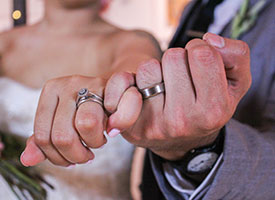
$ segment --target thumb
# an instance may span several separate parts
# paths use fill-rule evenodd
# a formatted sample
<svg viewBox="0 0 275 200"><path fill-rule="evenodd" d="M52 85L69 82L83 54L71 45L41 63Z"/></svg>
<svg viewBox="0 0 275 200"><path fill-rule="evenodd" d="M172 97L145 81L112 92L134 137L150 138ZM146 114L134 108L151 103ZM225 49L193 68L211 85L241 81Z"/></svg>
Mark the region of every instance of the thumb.
<svg viewBox="0 0 275 200"><path fill-rule="evenodd" d="M141 95L135 87L129 87L131 88L127 89L121 98L117 108L117 111L110 116L108 121L107 130L108 134L110 137L114 137L126 130L134 125L138 118L142 109L142 97Z"/></svg>
<svg viewBox="0 0 275 200"><path fill-rule="evenodd" d="M22 154L21 155L20 159L22 164L27 167L29 166L33 166L38 164L46 159L45 155L42 152L35 143L34 140L34 136L32 136L28 139L26 147Z"/></svg>
<svg viewBox="0 0 275 200"><path fill-rule="evenodd" d="M250 51L248 45L244 42L240 40L235 40L221 37L215 34L210 33L206 33L203 38L207 43L215 48L219 52L222 57L225 66L227 79L228 79L229 89L234 95L240 98L246 93L249 88L251 84L250 61Z"/></svg>

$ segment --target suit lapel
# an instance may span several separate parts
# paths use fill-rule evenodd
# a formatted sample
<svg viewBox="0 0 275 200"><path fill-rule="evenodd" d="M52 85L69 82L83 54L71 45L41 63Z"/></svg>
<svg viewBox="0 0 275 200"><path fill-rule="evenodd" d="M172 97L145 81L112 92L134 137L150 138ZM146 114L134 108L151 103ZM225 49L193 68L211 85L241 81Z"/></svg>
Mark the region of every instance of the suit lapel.
<svg viewBox="0 0 275 200"><path fill-rule="evenodd" d="M201 1L199 0L192 0L186 7L181 17L180 23L173 38L170 43L169 47L175 47L175 46L185 33L186 26L189 19L189 18L196 7L196 5ZM221 33L221 35L225 36L226 37L230 37L231 27L232 23L232 19L225 27ZM250 7L254 6L259 0L251 0L250 5ZM266 4L265 7L269 5L272 1L273 0L266 0ZM260 11L259 16L263 13L261 12Z"/></svg>

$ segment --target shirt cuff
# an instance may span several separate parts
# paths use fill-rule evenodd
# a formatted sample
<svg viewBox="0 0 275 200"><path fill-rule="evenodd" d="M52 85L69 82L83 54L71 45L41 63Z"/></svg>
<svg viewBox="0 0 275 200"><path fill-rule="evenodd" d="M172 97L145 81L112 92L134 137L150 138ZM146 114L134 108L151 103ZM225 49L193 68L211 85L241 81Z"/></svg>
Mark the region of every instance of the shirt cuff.
<svg viewBox="0 0 275 200"><path fill-rule="evenodd" d="M166 179L172 188L179 193L180 196L186 196L190 197L187 199L191 200L194 199L197 195L201 194L211 183L215 176L215 175L219 168L223 160L223 152L219 157L217 161L212 169L207 176L200 185L196 188L188 181L185 179L177 169L173 167L167 162L163 163L162 165L164 174Z"/></svg>

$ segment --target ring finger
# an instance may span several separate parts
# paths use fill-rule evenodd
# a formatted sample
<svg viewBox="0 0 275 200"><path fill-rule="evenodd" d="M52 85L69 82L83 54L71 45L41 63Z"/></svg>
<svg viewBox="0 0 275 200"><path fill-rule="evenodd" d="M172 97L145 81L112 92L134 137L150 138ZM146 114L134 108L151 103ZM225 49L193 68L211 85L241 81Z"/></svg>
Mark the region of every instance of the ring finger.
<svg viewBox="0 0 275 200"><path fill-rule="evenodd" d="M82 143L76 130L74 126L75 114L75 100L72 98L61 97L60 102L57 108L52 129L51 138L52 143L62 156L67 160L73 163L84 163L88 161L93 159L94 157L93 153L86 147Z"/></svg>

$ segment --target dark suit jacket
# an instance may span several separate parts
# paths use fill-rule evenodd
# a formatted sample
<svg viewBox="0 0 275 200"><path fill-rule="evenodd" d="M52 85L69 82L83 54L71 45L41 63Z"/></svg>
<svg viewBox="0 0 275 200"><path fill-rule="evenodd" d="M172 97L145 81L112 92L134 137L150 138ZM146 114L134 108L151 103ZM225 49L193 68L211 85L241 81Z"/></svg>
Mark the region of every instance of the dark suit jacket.
<svg viewBox="0 0 275 200"><path fill-rule="evenodd" d="M251 70L253 82L250 89L240 103L233 118L226 124L223 162L219 168L211 185L199 194L195 199L214 200L222 199L225 200L270 200L275 199L275 4L274 0L267 0L266 6L259 15L256 25L250 30L239 38L248 43L251 50ZM146 157L144 170L143 181L141 188L143 192L143 199L184 199L176 193L164 178L161 164L156 156L149 152ZM185 9L178 29L171 43L173 47L181 46L181 41L185 28L187 20L190 20L190 13L194 12L194 8L197 1L193 0L191 4ZM230 36L231 23L226 26L221 35L226 37ZM258 0L252 0L251 5L255 4Z"/></svg>

